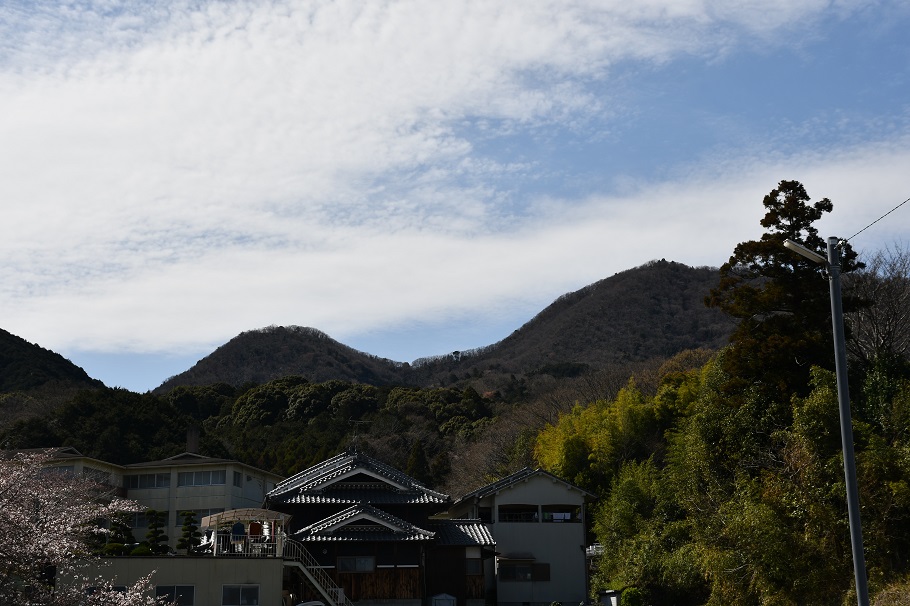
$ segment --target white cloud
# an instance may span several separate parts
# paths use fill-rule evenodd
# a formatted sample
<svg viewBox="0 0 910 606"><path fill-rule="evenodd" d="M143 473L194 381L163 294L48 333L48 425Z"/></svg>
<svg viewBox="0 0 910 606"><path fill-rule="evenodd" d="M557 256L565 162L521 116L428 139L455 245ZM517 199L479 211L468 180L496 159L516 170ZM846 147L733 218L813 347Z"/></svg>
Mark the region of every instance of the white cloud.
<svg viewBox="0 0 910 606"><path fill-rule="evenodd" d="M589 123L622 119L622 110L610 105L611 67L625 61L660 64L684 54L714 59L741 44L790 44L789 34L832 16L828 2L594 2L338 2L71 2L43 8L20 2L0 9L0 118L0 196L4 207L0 229L0 298L5 328L48 346L169 351L222 342L239 331L273 323L313 325L339 337L387 324L494 308L504 301L543 300L659 256L694 264L718 264L737 241L757 230L758 201L783 174L805 175L811 195L841 197L812 183L836 184L845 192L845 216L859 220L859 193L851 175L875 171L878 197L890 197L906 159L900 148L864 148L842 158L725 158L743 164L735 177L694 163L691 173L672 182L632 184L625 196L592 193L579 197L549 193L515 203L513 194L542 169L517 153L496 158L477 149L502 137L544 129L584 129ZM843 12L859 11L867 2L842 7Z"/></svg>

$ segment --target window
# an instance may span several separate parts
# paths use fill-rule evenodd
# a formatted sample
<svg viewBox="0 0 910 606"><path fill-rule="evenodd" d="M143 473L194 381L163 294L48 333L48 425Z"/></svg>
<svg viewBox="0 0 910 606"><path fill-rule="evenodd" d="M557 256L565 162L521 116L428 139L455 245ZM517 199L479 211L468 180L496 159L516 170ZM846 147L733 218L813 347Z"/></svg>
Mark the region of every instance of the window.
<svg viewBox="0 0 910 606"><path fill-rule="evenodd" d="M233 475L233 485L238 488L242 487L242 473L234 470Z"/></svg>
<svg viewBox="0 0 910 606"><path fill-rule="evenodd" d="M184 472L178 473L178 486L196 486L225 485L226 470L204 470L206 471Z"/></svg>
<svg viewBox="0 0 910 606"><path fill-rule="evenodd" d="M197 508L193 510L197 513L197 522L201 522L203 518L212 515L223 512L225 510L222 508Z"/></svg>
<svg viewBox="0 0 910 606"><path fill-rule="evenodd" d="M467 558L465 561L465 573L468 575L479 575L483 574L482 564L482 560L479 558Z"/></svg>
<svg viewBox="0 0 910 606"><path fill-rule="evenodd" d="M538 516L538 509L536 505L531 505L516 504L512 505L501 505L498 509L498 520L501 522L519 522L523 523L539 521Z"/></svg>
<svg viewBox="0 0 910 606"><path fill-rule="evenodd" d="M167 603L171 604L176 603L177 606L195 606L195 594L193 585L157 585L155 591L156 598L164 597L167 598Z"/></svg>
<svg viewBox="0 0 910 606"><path fill-rule="evenodd" d="M572 505L545 505L543 508L543 522L568 523L581 522L580 508Z"/></svg>
<svg viewBox="0 0 910 606"><path fill-rule="evenodd" d="M83 475L93 481L103 484L109 484L111 477L110 473L102 470L87 466L83 466Z"/></svg>
<svg viewBox="0 0 910 606"><path fill-rule="evenodd" d="M148 528L148 520L145 512L133 512L129 518L127 518L128 525L133 529L138 528ZM170 512L162 511L163 516L162 519L162 528L168 528L170 521Z"/></svg>
<svg viewBox="0 0 910 606"><path fill-rule="evenodd" d="M259 585L223 585L222 606L259 606Z"/></svg>
<svg viewBox="0 0 910 606"><path fill-rule="evenodd" d="M373 572L375 569L375 558L372 556L343 556L338 558L338 572L363 573Z"/></svg>
<svg viewBox="0 0 910 606"><path fill-rule="evenodd" d="M550 581L550 563L521 562L500 562L499 567L499 580L504 582L509 581L521 582L534 581Z"/></svg>
<svg viewBox="0 0 910 606"><path fill-rule="evenodd" d="M140 474L124 476L124 488L130 489L166 488L170 486L170 473L158 473L156 474Z"/></svg>

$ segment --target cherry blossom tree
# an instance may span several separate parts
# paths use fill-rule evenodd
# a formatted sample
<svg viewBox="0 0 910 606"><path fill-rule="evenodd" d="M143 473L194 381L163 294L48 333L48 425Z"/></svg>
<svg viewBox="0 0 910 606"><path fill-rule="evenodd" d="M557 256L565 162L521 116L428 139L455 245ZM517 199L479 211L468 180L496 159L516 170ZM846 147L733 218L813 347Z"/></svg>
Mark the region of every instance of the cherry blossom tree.
<svg viewBox="0 0 910 606"><path fill-rule="evenodd" d="M141 510L138 504L115 497L109 487L105 487L86 477L80 477L51 466L51 452L13 454L0 457L0 605L67 606L83 605L98 606L153 606L161 603L151 597L150 577L132 586L115 588L106 580L86 578L80 570L95 557L93 547L98 545L105 532L103 521L120 514Z"/></svg>

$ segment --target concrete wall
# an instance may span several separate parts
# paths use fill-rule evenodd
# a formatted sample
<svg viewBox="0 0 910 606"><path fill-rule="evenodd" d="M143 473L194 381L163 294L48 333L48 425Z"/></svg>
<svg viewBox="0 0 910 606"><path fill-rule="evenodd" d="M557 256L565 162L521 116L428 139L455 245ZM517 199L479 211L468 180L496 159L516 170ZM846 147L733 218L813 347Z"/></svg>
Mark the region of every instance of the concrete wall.
<svg viewBox="0 0 910 606"><path fill-rule="evenodd" d="M94 566L87 572L90 577L100 576L113 580L115 584L131 585L153 571L152 585L193 585L195 589L195 606L221 606L223 585L257 585L259 589L259 605L264 606L281 606L284 561L279 558L144 557L143 557L112 558L99 566Z"/></svg>

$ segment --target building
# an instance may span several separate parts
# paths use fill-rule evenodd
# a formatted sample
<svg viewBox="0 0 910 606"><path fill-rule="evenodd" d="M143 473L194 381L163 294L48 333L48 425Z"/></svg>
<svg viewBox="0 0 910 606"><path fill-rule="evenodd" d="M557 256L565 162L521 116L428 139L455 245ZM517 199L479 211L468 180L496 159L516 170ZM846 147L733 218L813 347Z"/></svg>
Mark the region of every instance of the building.
<svg viewBox="0 0 910 606"><path fill-rule="evenodd" d="M124 465L116 465L83 455L74 448L66 447L52 450L53 458L51 468L88 477L112 488L118 496L136 501L149 509L166 512L166 531L169 547L175 548L183 526L182 512L192 511L197 514L197 522L206 516L228 510L261 506L266 495L283 477L233 460L209 457L187 452L163 460ZM135 540L142 541L148 527L144 513L137 513L131 523Z"/></svg>
<svg viewBox="0 0 910 606"><path fill-rule="evenodd" d="M129 585L152 572L157 594L175 598L180 606L292 605L316 599L329 606L436 606L547 606L552 603L576 604L587 600L585 509L593 495L543 470L525 469L454 500L447 495L424 486L406 474L355 450L336 455L285 480L238 462L186 453L159 461L118 467L86 457L71 449L59 449L53 466L102 480L147 507L169 511L171 544L180 534L178 512L190 509L207 514L199 521L206 534L205 548L196 554L159 557L112 557L96 570L118 584Z"/></svg>
<svg viewBox="0 0 910 606"><path fill-rule="evenodd" d="M124 496L138 502L151 509L167 512L166 519L170 546L175 547L183 526L182 512L192 511L197 514L197 523L204 517L229 510L260 507L266 495L283 477L233 460L207 457L193 453L186 452L163 460L125 465L123 478ZM147 525L144 514L137 514L133 527L137 539L141 540Z"/></svg>
<svg viewBox="0 0 910 606"><path fill-rule="evenodd" d="M526 468L507 477L478 489L459 498L448 509L449 516L481 519L488 528L496 544L497 554L495 560L488 562L487 579L495 579L496 602L500 606L523 606L546 605L556 602L564 604L578 604L588 599L588 585L586 557L586 504L595 499L594 495L543 470Z"/></svg>
<svg viewBox="0 0 910 606"><path fill-rule="evenodd" d="M442 514L452 502L449 496L425 487L409 476L365 454L350 450L311 467L278 484L267 496L265 507L291 515L289 536L313 556L315 563L347 598L358 604L385 603L444 606L482 604L488 599L483 560L492 560L494 554L492 536L479 520L450 519ZM307 595L315 600L319 595Z"/></svg>

